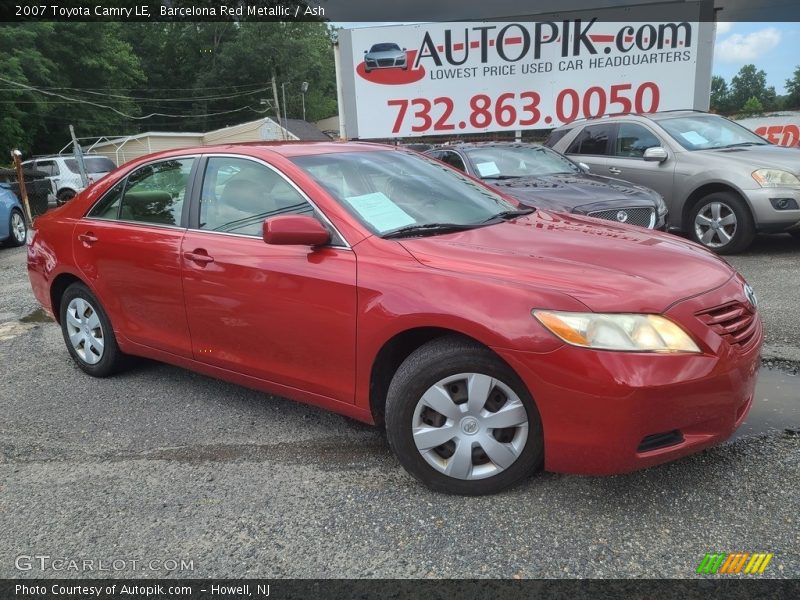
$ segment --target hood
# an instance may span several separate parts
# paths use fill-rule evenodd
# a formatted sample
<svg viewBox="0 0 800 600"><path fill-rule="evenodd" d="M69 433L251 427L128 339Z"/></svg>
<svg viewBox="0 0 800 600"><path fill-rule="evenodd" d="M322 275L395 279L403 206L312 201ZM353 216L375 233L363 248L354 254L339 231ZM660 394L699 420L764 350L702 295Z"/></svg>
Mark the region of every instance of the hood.
<svg viewBox="0 0 800 600"><path fill-rule="evenodd" d="M570 295L595 312L664 312L671 304L720 286L733 276L734 270L720 258L699 246L671 235L648 231L632 226L605 224L590 218L540 210L528 216L503 223L445 235L401 240L402 245L421 263L427 267L490 277Z"/></svg>
<svg viewBox="0 0 800 600"><path fill-rule="evenodd" d="M701 150L686 153L690 156L694 154L704 154L726 159L739 164L749 173L760 168L776 168L789 171L800 176L800 153L796 149L773 145L764 145L762 146L745 146L741 147Z"/></svg>
<svg viewBox="0 0 800 600"><path fill-rule="evenodd" d="M571 212L577 207L591 205L591 210L616 209L630 207L641 207L654 208L656 204L654 193L650 190L620 180L589 174L579 174L575 173L532 177L525 177L503 180L486 180L484 181L525 204L539 208Z"/></svg>

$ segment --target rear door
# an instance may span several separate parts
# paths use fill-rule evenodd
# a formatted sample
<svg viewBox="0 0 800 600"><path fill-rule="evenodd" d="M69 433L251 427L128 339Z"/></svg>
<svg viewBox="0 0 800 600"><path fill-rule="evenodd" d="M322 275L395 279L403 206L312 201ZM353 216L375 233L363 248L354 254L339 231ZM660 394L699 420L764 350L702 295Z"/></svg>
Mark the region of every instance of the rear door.
<svg viewBox="0 0 800 600"><path fill-rule="evenodd" d="M182 261L180 253L188 214L188 202L183 202L191 194L193 171L197 163L196 157L178 157L147 164L136 169L104 195L74 229L74 243L76 263L110 315L116 332L137 343L184 357L191 357L192 353L182 287Z"/></svg>
<svg viewBox="0 0 800 600"><path fill-rule="evenodd" d="M345 402L354 403L356 312L356 255L331 227L296 184L270 164L241 156L209 156L205 161L198 207L193 209L190 227L183 241L184 290L195 359L207 364ZM262 238L262 223L267 217L299 213L317 218L335 234L330 245L322 247L267 245Z"/></svg>

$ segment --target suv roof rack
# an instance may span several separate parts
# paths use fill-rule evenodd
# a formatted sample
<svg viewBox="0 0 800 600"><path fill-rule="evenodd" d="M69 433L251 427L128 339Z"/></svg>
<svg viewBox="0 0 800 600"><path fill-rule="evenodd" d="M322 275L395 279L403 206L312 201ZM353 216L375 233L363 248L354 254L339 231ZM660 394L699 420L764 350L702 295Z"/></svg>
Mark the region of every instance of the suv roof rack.
<svg viewBox="0 0 800 600"><path fill-rule="evenodd" d="M560 126L565 127L579 122L600 120L612 117L625 116L636 116L644 118L651 118L652 115L656 114L676 112L696 112L706 114L710 114L706 111L696 109L685 109L672 109L660 111L653 113L629 112L623 112L611 113L599 116L577 118Z"/></svg>

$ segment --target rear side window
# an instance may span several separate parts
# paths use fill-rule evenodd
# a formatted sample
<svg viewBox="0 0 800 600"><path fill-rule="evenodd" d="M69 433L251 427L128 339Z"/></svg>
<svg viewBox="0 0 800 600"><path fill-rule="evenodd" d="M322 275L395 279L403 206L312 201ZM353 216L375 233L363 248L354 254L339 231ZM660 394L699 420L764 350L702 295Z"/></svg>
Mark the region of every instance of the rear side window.
<svg viewBox="0 0 800 600"><path fill-rule="evenodd" d="M555 130L551 131L544 143L545 146L552 148L555 144L572 131L572 128L565 128L563 129Z"/></svg>
<svg viewBox="0 0 800 600"><path fill-rule="evenodd" d="M463 160L459 154L455 152L451 151L443 151L439 159L451 166L465 173L466 168Z"/></svg>
<svg viewBox="0 0 800 600"><path fill-rule="evenodd" d="M114 186L102 197L100 201L96 203L87 216L89 217L105 219L119 219L119 209L123 194L125 181L123 180Z"/></svg>
<svg viewBox="0 0 800 600"><path fill-rule="evenodd" d="M614 155L620 157L642 158L645 150L651 147L661 146L660 142L656 136L643 126L633 123L622 123L619 125L615 145L615 150Z"/></svg>
<svg viewBox="0 0 800 600"><path fill-rule="evenodd" d="M193 158L168 160L143 166L129 175L122 200L119 215L120 220L167 225L180 225L181 216L190 174L194 162Z"/></svg>
<svg viewBox="0 0 800 600"><path fill-rule="evenodd" d="M595 125L585 127L578 135L567 150L566 154L597 155L604 155L608 153L609 140L613 135L614 126L609 124Z"/></svg>

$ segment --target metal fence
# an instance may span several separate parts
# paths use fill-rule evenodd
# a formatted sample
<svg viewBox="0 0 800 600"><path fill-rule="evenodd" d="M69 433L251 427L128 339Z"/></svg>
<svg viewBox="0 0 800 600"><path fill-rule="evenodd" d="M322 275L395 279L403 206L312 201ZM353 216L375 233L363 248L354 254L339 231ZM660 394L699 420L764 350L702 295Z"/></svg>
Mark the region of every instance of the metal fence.
<svg viewBox="0 0 800 600"><path fill-rule="evenodd" d="M52 183L43 172L30 169L24 169L23 174L32 216L35 217L45 213L48 209L49 204L49 200L53 193L52 188ZM9 184L13 193L21 200L21 196L17 179L16 171L12 169L0 168L0 182L4 182Z"/></svg>

